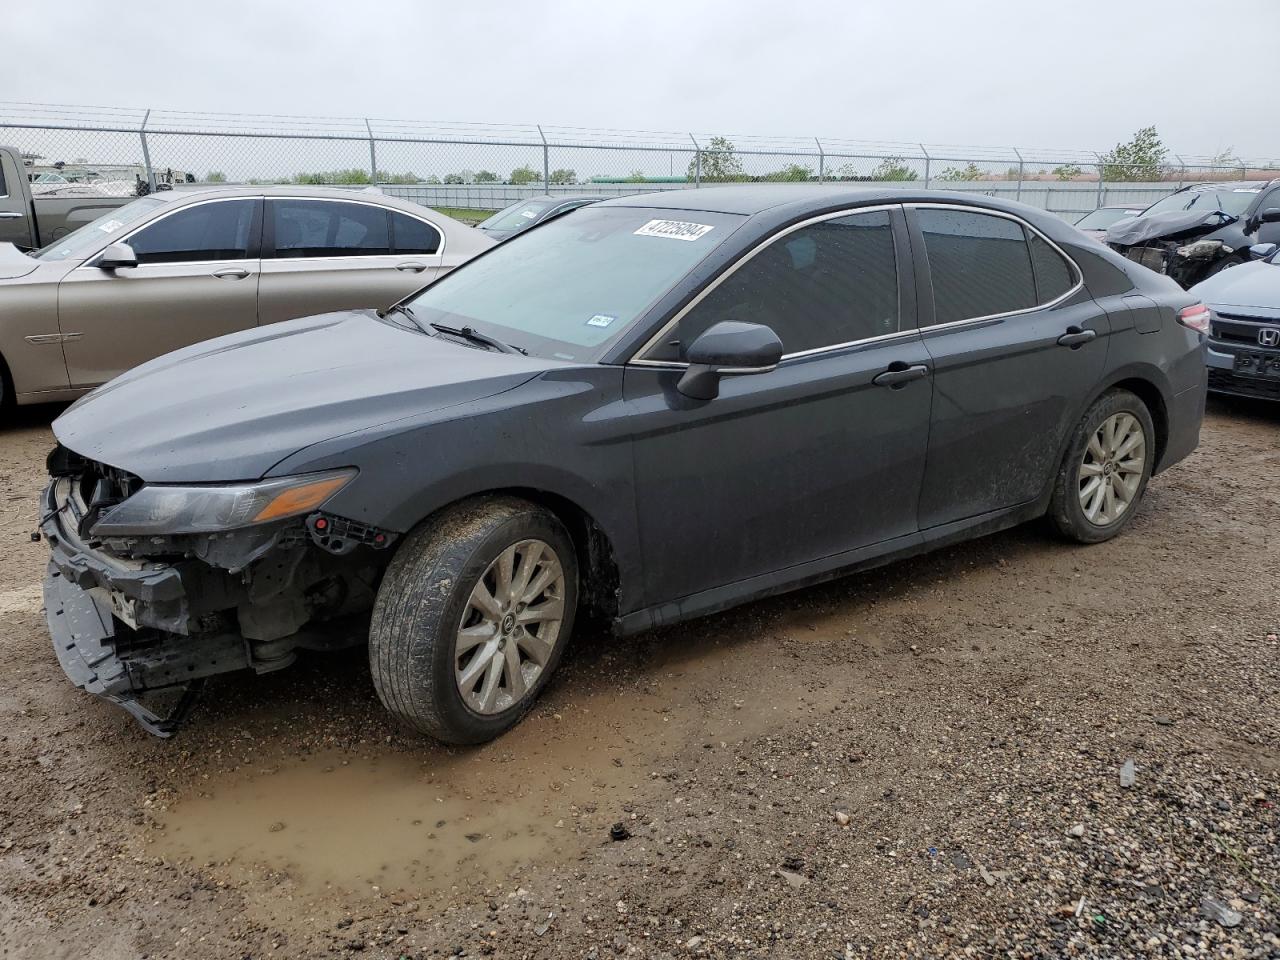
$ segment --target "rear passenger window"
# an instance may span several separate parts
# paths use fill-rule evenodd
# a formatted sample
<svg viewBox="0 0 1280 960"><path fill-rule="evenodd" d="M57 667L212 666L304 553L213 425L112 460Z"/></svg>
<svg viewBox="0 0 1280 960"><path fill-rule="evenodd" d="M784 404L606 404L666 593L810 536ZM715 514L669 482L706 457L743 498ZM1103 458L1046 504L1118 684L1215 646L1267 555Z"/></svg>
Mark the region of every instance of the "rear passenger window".
<svg viewBox="0 0 1280 960"><path fill-rule="evenodd" d="M899 328L897 273L890 217L886 211L871 211L816 223L780 237L746 261L681 320L677 333L678 343L668 342L646 356L651 360L682 360L685 349L698 335L719 321L734 320L768 325L780 338L786 355L897 332Z"/></svg>
<svg viewBox="0 0 1280 960"><path fill-rule="evenodd" d="M433 226L415 218L398 212L391 212L391 219L394 249L397 254L434 254L440 249L440 234Z"/></svg>
<svg viewBox="0 0 1280 960"><path fill-rule="evenodd" d="M280 258L362 256L386 255L391 252L388 225L388 212L383 208L367 204L324 200L271 200L276 256Z"/></svg>
<svg viewBox="0 0 1280 960"><path fill-rule="evenodd" d="M1047 303L1057 299L1070 290L1075 284L1075 277L1073 268L1051 245L1038 235L1032 233L1030 245L1039 303Z"/></svg>
<svg viewBox="0 0 1280 960"><path fill-rule="evenodd" d="M1033 307L1037 302L1035 282L1028 245L1020 223L1006 218L967 211L924 208L915 211L924 236L933 288L936 324L946 323L1006 313Z"/></svg>

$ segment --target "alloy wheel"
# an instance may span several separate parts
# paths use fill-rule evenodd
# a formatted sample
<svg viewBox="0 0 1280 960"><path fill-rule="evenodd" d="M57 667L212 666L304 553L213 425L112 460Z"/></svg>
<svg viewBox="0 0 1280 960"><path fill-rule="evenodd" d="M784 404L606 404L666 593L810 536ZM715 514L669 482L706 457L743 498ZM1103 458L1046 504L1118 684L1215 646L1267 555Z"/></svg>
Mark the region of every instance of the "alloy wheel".
<svg viewBox="0 0 1280 960"><path fill-rule="evenodd" d="M562 564L554 549L542 540L530 539L510 545L490 563L471 591L459 625L455 646L455 679L462 698L470 709L481 714L497 714L514 706L532 690L550 660L558 640L564 615L565 580Z"/></svg>
<svg viewBox="0 0 1280 960"><path fill-rule="evenodd" d="M1116 523L1133 505L1143 479L1146 461L1146 437L1141 422L1131 413L1121 412L1107 417L1088 440L1078 472L1079 500L1086 519L1096 526L1104 527Z"/></svg>

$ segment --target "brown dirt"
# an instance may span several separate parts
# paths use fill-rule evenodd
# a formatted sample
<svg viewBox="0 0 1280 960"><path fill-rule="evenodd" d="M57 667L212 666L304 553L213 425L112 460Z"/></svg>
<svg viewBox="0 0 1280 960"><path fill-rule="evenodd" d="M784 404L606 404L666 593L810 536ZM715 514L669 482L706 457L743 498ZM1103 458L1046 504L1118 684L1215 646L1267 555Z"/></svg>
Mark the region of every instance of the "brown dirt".
<svg viewBox="0 0 1280 960"><path fill-rule="evenodd" d="M1120 539L1094 548L1067 547L1033 525L859 576L626 641L580 637L540 706L511 734L484 748L450 751L394 729L377 703L361 653L316 657L281 675L220 678L177 739L149 739L120 711L74 690L49 651L38 588L46 548L29 540L52 412L27 412L0 436L0 608L8 657L0 697L0 957L14 958L417 956L582 957L1140 956L1280 956L1280 642L1276 570L1280 552L1280 410L1212 402L1200 452L1151 484L1141 515ZM1131 757L1137 782L1123 790L1118 771ZM1210 899L1239 914L1216 917ZM617 821L631 836L609 839Z"/></svg>

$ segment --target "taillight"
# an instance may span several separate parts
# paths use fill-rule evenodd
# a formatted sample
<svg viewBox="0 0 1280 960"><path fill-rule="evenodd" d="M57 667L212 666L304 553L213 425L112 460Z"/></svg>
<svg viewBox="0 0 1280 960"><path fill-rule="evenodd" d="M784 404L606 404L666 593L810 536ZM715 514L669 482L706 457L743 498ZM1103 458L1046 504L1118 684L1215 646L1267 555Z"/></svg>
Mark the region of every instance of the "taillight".
<svg viewBox="0 0 1280 960"><path fill-rule="evenodd" d="M1181 309L1176 317L1179 323L1202 334L1209 334L1210 330L1211 313L1208 307L1201 303L1198 303Z"/></svg>

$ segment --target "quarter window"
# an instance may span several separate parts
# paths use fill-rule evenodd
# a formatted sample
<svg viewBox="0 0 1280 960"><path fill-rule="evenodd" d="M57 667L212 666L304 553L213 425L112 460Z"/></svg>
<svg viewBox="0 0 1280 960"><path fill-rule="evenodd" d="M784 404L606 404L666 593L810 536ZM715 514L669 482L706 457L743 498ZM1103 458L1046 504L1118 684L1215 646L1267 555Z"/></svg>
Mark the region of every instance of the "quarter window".
<svg viewBox="0 0 1280 960"><path fill-rule="evenodd" d="M1039 303L1047 303L1057 299L1070 290L1075 284L1074 270L1068 262L1048 243L1040 235L1032 234L1030 245Z"/></svg>
<svg viewBox="0 0 1280 960"><path fill-rule="evenodd" d="M391 212L391 221L395 253L400 254L417 254L424 255L437 253L440 247L440 235L434 226L399 212Z"/></svg>
<svg viewBox="0 0 1280 960"><path fill-rule="evenodd" d="M915 212L924 236L934 295L935 323L947 323L1033 308L1037 301L1031 258L1022 226L1014 220L970 211L923 208Z"/></svg>
<svg viewBox="0 0 1280 960"><path fill-rule="evenodd" d="M649 353L645 359L677 361L697 336L718 321L735 320L767 325L780 337L786 355L897 332L900 328L896 262L890 217L888 211L870 211L815 223L778 238L742 264L682 319L675 336Z"/></svg>
<svg viewBox="0 0 1280 960"><path fill-rule="evenodd" d="M258 200L253 199L237 199L204 203L178 211L138 231L128 241L140 264L248 259L251 243L251 229Z"/></svg>
<svg viewBox="0 0 1280 960"><path fill-rule="evenodd" d="M276 258L363 256L386 255L391 252L387 210L373 205L340 201L316 200L272 200L271 204L274 235L274 250Z"/></svg>

